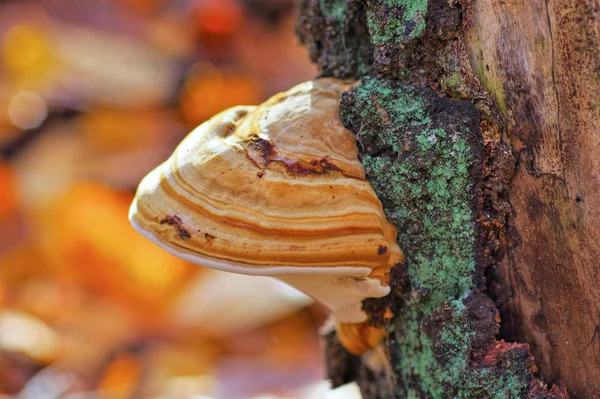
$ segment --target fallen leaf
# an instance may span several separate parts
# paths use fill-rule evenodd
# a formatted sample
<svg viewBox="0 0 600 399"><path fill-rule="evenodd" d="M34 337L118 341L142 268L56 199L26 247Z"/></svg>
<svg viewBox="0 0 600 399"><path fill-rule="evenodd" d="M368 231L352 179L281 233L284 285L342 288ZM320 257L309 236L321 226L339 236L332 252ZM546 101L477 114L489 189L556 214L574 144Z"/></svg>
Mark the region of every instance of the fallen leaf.
<svg viewBox="0 0 600 399"><path fill-rule="evenodd" d="M262 100L264 95L262 86L250 76L231 70L220 70L210 64L197 64L190 72L190 76L186 81L181 97L181 106L187 122L190 126L195 126L205 121L216 114L228 108L238 105L253 105L258 103Z"/></svg>
<svg viewBox="0 0 600 399"><path fill-rule="evenodd" d="M57 335L53 330L40 320L22 312L14 311L4 311L0 313L0 350L21 353L41 364L49 364L57 359L59 352L59 344Z"/></svg>
<svg viewBox="0 0 600 399"><path fill-rule="evenodd" d="M198 268L171 255L156 246L135 231L130 225L127 217L129 206L133 197L131 193L118 192L94 183L78 183L71 187L43 216L43 247L49 260L51 258L62 272L77 278L82 284L121 301L126 305L140 310L140 314L151 320L160 317L169 302L181 288L191 274L198 272Z"/></svg>
<svg viewBox="0 0 600 399"><path fill-rule="evenodd" d="M97 386L98 391L97 395L99 399L125 399L133 397L140 382L143 371L143 366L140 358L132 354L126 353L120 355L110 363L104 372Z"/></svg>
<svg viewBox="0 0 600 399"><path fill-rule="evenodd" d="M0 222L4 219L15 212L17 209L19 199L19 195L17 191L17 185L16 178L12 169L7 164L0 161Z"/></svg>
<svg viewBox="0 0 600 399"><path fill-rule="evenodd" d="M56 72L60 64L55 45L49 37L48 31L41 27L26 23L20 23L11 27L2 37L0 62L7 74L9 80L18 89L35 90L45 86L56 78Z"/></svg>

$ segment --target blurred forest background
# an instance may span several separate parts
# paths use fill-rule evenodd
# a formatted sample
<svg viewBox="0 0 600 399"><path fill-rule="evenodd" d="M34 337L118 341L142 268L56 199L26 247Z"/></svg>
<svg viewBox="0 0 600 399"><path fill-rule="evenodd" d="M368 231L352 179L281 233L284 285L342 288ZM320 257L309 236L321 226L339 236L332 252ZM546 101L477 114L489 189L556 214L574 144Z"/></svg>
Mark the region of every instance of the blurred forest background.
<svg viewBox="0 0 600 399"><path fill-rule="evenodd" d="M303 295L271 279L219 273L183 262L167 254L133 231L126 216L139 179L167 157L187 132L221 110L237 104L255 104L317 74L305 51L295 37L292 0L19 0L0 0L0 396L37 399L52 398L168 398L326 397L317 329L327 314Z"/></svg>

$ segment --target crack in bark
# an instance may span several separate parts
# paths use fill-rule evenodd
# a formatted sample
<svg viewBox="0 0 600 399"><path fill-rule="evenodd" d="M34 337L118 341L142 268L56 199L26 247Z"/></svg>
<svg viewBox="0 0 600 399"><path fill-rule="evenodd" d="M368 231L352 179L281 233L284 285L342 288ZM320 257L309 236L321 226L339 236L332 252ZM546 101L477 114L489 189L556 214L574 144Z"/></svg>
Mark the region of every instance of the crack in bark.
<svg viewBox="0 0 600 399"><path fill-rule="evenodd" d="M557 148L560 159L562 182L563 187L566 191L567 197L570 199L569 189L566 183L566 178L565 165L563 157L563 148L562 133L560 123L561 112L560 101L557 87L556 70L555 43L551 20L549 5L550 0L545 0L545 6L548 28L550 36L551 46L552 68L552 79L553 91L555 96L556 106L556 116L557 140L558 138Z"/></svg>

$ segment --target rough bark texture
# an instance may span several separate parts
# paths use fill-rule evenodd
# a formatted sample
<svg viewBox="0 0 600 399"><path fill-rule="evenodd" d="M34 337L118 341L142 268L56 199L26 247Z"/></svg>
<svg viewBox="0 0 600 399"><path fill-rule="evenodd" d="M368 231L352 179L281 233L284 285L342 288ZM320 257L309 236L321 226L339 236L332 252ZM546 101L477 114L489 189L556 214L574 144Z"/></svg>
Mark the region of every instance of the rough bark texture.
<svg viewBox="0 0 600 399"><path fill-rule="evenodd" d="M543 377L549 380L563 379L572 397L600 398L600 221L600 48L600 2L596 0L538 0L511 2L485 0L472 2L472 27L465 36L470 60L483 85L495 100L511 146L519 161L517 172L509 191L513 212L513 247L494 274L497 283L493 290L503 317L502 334L506 339L529 342Z"/></svg>
<svg viewBox="0 0 600 399"><path fill-rule="evenodd" d="M362 162L390 220L399 228L399 241L408 262L393 272L393 292L388 297L363 303L375 323L387 322L381 315L388 306L396 316L387 325L390 333L384 345L394 370L394 388L368 369L365 359L349 356L329 337L329 374L336 385L357 378L365 397L480 398L545 398L600 397L600 269L598 262L600 227L600 184L596 179L600 166L600 6L597 0L539 1L470 0L300 0L298 34L325 76L361 79L361 85L341 98L341 121L356 133Z"/></svg>

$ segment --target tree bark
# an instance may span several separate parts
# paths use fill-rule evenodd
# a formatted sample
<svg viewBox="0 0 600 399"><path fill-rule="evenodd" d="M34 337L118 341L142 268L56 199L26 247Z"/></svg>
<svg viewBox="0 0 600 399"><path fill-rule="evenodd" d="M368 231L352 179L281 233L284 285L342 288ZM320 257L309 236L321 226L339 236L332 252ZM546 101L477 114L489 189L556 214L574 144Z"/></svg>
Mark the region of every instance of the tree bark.
<svg viewBox="0 0 600 399"><path fill-rule="evenodd" d="M365 397L482 398L600 398L600 154L600 2L595 0L299 0L298 35L325 76L360 79L362 84L342 97L340 112L342 122L356 133L362 162L391 222L395 224L408 262L392 270L393 293L383 299L363 302L375 323L386 324L390 333L384 345L394 371L394 387L367 365L366 359L348 356L330 336L327 352L330 378L337 385L356 378ZM390 322L381 316L387 307L396 315Z"/></svg>
<svg viewBox="0 0 600 399"><path fill-rule="evenodd" d="M575 0L559 1L540 0L521 2L477 1L472 4L473 26L465 38L472 66L496 102L513 151L519 159L517 171L509 190L509 196L513 211L512 247L495 272L499 285L493 290L503 316L502 332L505 339L529 343L540 367L541 375L548 380L564 380L572 397L600 398L600 262L600 22L600 2Z"/></svg>

